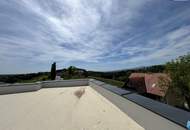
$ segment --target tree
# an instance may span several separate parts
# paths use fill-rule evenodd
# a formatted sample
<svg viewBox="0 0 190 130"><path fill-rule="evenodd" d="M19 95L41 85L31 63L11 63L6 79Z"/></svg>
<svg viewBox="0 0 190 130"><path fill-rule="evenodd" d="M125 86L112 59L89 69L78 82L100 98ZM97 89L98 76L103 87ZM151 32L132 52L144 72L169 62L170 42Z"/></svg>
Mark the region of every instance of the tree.
<svg viewBox="0 0 190 130"><path fill-rule="evenodd" d="M54 62L51 67L51 80L55 80L56 74L56 63Z"/></svg>
<svg viewBox="0 0 190 130"><path fill-rule="evenodd" d="M84 70L84 76L85 78L88 77L88 71Z"/></svg>
<svg viewBox="0 0 190 130"><path fill-rule="evenodd" d="M68 72L71 77L72 77L76 69L76 67L72 66L71 65L68 69Z"/></svg>
<svg viewBox="0 0 190 130"><path fill-rule="evenodd" d="M175 60L172 61L166 64L166 70L169 74L171 78L172 81L171 84L172 87L177 90L176 92L184 97L185 97L186 100L188 104L189 107L190 105L190 54L186 54L188 55L182 56L180 57Z"/></svg>

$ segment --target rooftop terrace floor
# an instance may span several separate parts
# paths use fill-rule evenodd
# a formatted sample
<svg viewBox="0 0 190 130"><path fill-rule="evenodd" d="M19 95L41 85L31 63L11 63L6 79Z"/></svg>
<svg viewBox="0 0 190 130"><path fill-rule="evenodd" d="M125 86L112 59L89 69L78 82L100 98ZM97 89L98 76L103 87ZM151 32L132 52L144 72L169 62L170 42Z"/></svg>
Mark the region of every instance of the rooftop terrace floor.
<svg viewBox="0 0 190 130"><path fill-rule="evenodd" d="M0 116L1 114L0 123L0 129L3 130L141 130L145 129L138 124L118 108L92 88L88 86L82 86L80 87L74 87L52 88L45 88L34 92L20 93L18 94L0 95Z"/></svg>

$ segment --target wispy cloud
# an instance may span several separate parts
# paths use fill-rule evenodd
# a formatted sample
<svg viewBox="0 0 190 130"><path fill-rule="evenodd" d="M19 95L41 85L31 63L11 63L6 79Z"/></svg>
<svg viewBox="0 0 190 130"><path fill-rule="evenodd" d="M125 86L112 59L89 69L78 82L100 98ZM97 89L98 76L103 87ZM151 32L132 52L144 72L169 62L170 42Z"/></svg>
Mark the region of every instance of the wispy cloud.
<svg viewBox="0 0 190 130"><path fill-rule="evenodd" d="M96 70L110 70L162 63L188 52L190 45L189 41L190 37L190 16L188 15L190 12L190 2L177 2L158 0L159 1L144 0L140 1L130 0L123 1L123 0L54 0L55 1L47 0L10 0L2 0L0 3L0 61L0 65L2 69L0 73L16 73L48 70L51 62L57 61L60 68L70 65L75 65L89 69Z"/></svg>

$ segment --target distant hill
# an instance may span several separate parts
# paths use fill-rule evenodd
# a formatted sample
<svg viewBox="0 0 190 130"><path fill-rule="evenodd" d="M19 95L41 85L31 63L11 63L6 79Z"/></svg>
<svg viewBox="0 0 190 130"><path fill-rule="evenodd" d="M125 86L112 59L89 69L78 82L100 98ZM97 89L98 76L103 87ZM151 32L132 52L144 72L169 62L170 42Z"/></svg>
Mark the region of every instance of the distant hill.
<svg viewBox="0 0 190 130"><path fill-rule="evenodd" d="M0 75L0 82L9 83L22 82L31 80L34 81L43 80L47 80L48 78L49 72L38 72L40 73L36 73L20 74L12 74L4 75Z"/></svg>
<svg viewBox="0 0 190 130"><path fill-rule="evenodd" d="M104 72L88 71L88 75L91 76L96 77L100 77L110 79L112 79L125 82L128 78L131 73L135 72L150 73L157 73L161 72L160 73L164 72L165 68L165 65L153 65L155 66L140 67L131 69L127 69L112 71Z"/></svg>
<svg viewBox="0 0 190 130"><path fill-rule="evenodd" d="M50 72L38 72L40 73L36 73L20 74L12 74L0 75L0 82L4 83L8 83L25 82L35 82L39 81L50 80ZM84 69L78 68L73 66L69 66L71 67L67 68L56 70L56 74L57 76L61 76L64 79L71 79L75 78L73 79L80 78L85 78L89 75L87 75L88 72Z"/></svg>

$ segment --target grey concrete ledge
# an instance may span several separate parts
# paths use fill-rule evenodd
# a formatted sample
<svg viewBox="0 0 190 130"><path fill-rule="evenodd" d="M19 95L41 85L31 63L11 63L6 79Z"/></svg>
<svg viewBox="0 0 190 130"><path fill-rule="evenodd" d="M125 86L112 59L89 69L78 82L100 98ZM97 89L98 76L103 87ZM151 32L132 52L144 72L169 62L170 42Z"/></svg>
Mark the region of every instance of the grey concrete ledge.
<svg viewBox="0 0 190 130"><path fill-rule="evenodd" d="M166 119L175 123L183 127L184 128L186 128L186 124L189 119L190 121L190 112L185 111L168 105L145 97L138 94L134 93L131 91L125 90L114 86L104 83L101 82L101 85L98 84L100 83L96 80L90 80L90 86L92 86L95 88L99 88L99 87L103 88L120 96L124 97L128 100L133 102L138 105L142 106L142 107L151 111L156 114L160 115L162 117L166 118ZM101 93L100 90L99 92ZM124 107L123 109L125 109Z"/></svg>
<svg viewBox="0 0 190 130"><path fill-rule="evenodd" d="M37 91L37 90L41 89L41 84L36 83L34 84L9 84L5 86L2 87L1 85L0 90L0 95L7 94L11 94L25 92Z"/></svg>
<svg viewBox="0 0 190 130"><path fill-rule="evenodd" d="M190 121L190 112L185 111L168 105L145 97L137 94L131 94L123 96L125 97L129 100L132 101L137 104L140 105L145 108L168 119L169 120L170 120L184 127L186 127L186 124L189 119Z"/></svg>
<svg viewBox="0 0 190 130"><path fill-rule="evenodd" d="M85 86L89 85L89 79L76 79L72 80L59 80L49 81L45 81L41 82L41 87L43 88L47 88L62 87L66 87L81 86Z"/></svg>
<svg viewBox="0 0 190 130"><path fill-rule="evenodd" d="M0 95L9 94L20 93L25 92L29 92L36 91L42 88L50 88L63 87L80 86L85 86L89 85L89 79L76 79L72 80L59 80L49 81L45 81L33 83L22 83L10 84L6 84L0 85Z"/></svg>
<svg viewBox="0 0 190 130"><path fill-rule="evenodd" d="M15 83L11 84L5 83L7 84L0 84L0 87L7 87L18 86L22 86L27 85L25 86L30 85L36 85L42 83L40 82L37 82L33 83Z"/></svg>
<svg viewBox="0 0 190 130"><path fill-rule="evenodd" d="M94 79L89 79L89 84L92 83L94 83L100 86L104 85L105 84L107 83Z"/></svg>
<svg viewBox="0 0 190 130"><path fill-rule="evenodd" d="M95 83L95 84L100 86L104 88L113 92L114 93L119 94L117 95L122 95L126 94L131 93L131 92L117 87L109 84L104 83L104 82L93 79L89 80L90 83Z"/></svg>

